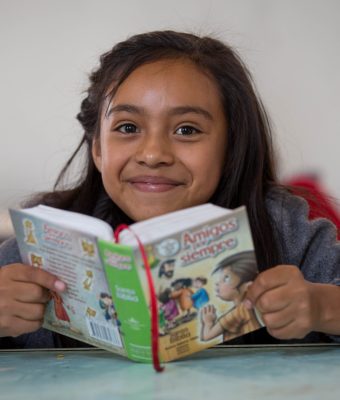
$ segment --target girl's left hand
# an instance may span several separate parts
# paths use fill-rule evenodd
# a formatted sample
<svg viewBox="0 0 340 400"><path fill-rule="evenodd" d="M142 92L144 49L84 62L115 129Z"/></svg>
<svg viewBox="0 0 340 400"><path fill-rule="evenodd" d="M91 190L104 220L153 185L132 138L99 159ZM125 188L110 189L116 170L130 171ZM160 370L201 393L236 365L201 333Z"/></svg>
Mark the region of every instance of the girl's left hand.
<svg viewBox="0 0 340 400"><path fill-rule="evenodd" d="M313 296L313 283L306 281L301 272L296 266L290 265L279 265L260 273L248 290L246 297L245 304L248 308L255 307L260 313L268 331L271 335L279 339L297 339L305 337L317 324L319 312L319 305L317 300L317 296Z"/></svg>
<svg viewBox="0 0 340 400"><path fill-rule="evenodd" d="M214 325L214 324L216 320L216 310L214 306L212 305L206 305L201 311L201 320L204 325L210 326Z"/></svg>

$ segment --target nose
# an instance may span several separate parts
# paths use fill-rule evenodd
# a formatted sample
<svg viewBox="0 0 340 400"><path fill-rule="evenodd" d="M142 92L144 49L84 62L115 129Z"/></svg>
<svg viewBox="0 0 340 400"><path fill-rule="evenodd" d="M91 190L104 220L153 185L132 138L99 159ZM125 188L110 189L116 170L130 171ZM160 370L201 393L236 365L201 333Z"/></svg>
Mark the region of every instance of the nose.
<svg viewBox="0 0 340 400"><path fill-rule="evenodd" d="M173 164L175 158L172 147L170 139L167 138L161 135L156 132L152 133L146 133L141 140L138 147L136 152L135 157L137 163L143 165L153 168L163 165L169 165Z"/></svg>

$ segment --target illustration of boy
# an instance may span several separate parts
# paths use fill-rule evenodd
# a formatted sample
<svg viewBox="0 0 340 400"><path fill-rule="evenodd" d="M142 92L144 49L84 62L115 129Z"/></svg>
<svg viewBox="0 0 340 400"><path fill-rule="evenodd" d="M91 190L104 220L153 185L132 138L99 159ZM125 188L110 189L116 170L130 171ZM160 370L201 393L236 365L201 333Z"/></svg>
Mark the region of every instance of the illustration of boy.
<svg viewBox="0 0 340 400"><path fill-rule="evenodd" d="M99 303L100 307L104 310L104 316L107 322L108 321L112 319L115 312L115 307L114 309L112 298L109 294L102 292L100 295Z"/></svg>
<svg viewBox="0 0 340 400"><path fill-rule="evenodd" d="M194 318L198 314L195 312L191 312L193 307L193 299L192 301L193 290L191 289L192 283L192 278L181 278L174 281L171 285L173 290L170 294L170 298L175 299L178 303L181 314L181 318L182 322L187 322Z"/></svg>
<svg viewBox="0 0 340 400"><path fill-rule="evenodd" d="M192 294L192 296L193 304L194 308L199 309L209 302L209 296L207 292L203 286L207 284L207 279L204 277L196 277L193 282L193 286L196 290L194 294Z"/></svg>
<svg viewBox="0 0 340 400"><path fill-rule="evenodd" d="M223 340L226 341L238 336L248 333L261 327L261 325L254 311L246 308L242 302L245 296L248 287L257 275L257 266L255 256L252 251L246 251L223 259L216 267L212 274L219 273L218 280L216 284L216 295L221 299L228 302L233 302L234 307L218 318L216 317L216 308L212 305L205 306L202 310L201 315L202 330L201 328L201 340L206 341L210 340L222 334L223 334Z"/></svg>
<svg viewBox="0 0 340 400"><path fill-rule="evenodd" d="M100 295L99 303L100 307L104 310L104 316L106 321L112 321L113 324L118 327L122 324L121 323L119 319L113 303L112 296L104 292L103 291Z"/></svg>

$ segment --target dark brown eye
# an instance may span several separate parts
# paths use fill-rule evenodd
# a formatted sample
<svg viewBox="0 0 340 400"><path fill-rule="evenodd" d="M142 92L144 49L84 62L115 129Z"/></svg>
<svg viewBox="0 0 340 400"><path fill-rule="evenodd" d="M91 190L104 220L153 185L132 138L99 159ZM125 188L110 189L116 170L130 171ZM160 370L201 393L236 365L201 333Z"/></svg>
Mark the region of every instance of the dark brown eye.
<svg viewBox="0 0 340 400"><path fill-rule="evenodd" d="M122 133L131 134L136 133L138 131L136 125L128 123L124 124L122 124L115 129Z"/></svg>
<svg viewBox="0 0 340 400"><path fill-rule="evenodd" d="M199 130L191 126L180 126L176 131L177 134L179 135L188 136L199 133Z"/></svg>

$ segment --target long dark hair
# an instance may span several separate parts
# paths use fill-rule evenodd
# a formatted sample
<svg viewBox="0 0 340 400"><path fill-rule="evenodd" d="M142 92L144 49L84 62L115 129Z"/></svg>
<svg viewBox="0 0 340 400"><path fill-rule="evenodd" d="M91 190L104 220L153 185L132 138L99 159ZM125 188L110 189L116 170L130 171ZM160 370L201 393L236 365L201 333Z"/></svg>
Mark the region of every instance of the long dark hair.
<svg viewBox="0 0 340 400"><path fill-rule="evenodd" d="M79 145L62 170L56 182L53 192L45 193L35 198L34 202L39 202L57 207L94 215L107 221L114 226L119 223L130 223L129 218L113 203L104 190L100 174L95 167L91 153L92 141L100 134L100 117L105 99L109 96L113 96L118 87L135 69L144 64L163 59L188 59L217 82L228 123L226 156L222 177L216 190L210 201L224 207L233 208L246 204L255 244L258 261L261 270L276 264L278 260L278 253L273 233L273 227L265 205L265 196L270 188L277 186L276 181L269 121L263 106L255 91L251 76L247 69L235 51L219 40L209 37L201 37L188 33L169 31L156 31L133 36L127 40L119 43L100 57L100 66L89 76L90 84L77 117L84 130L84 134ZM64 188L63 183L72 163L82 149L85 151L84 166L78 180L72 187Z"/></svg>

